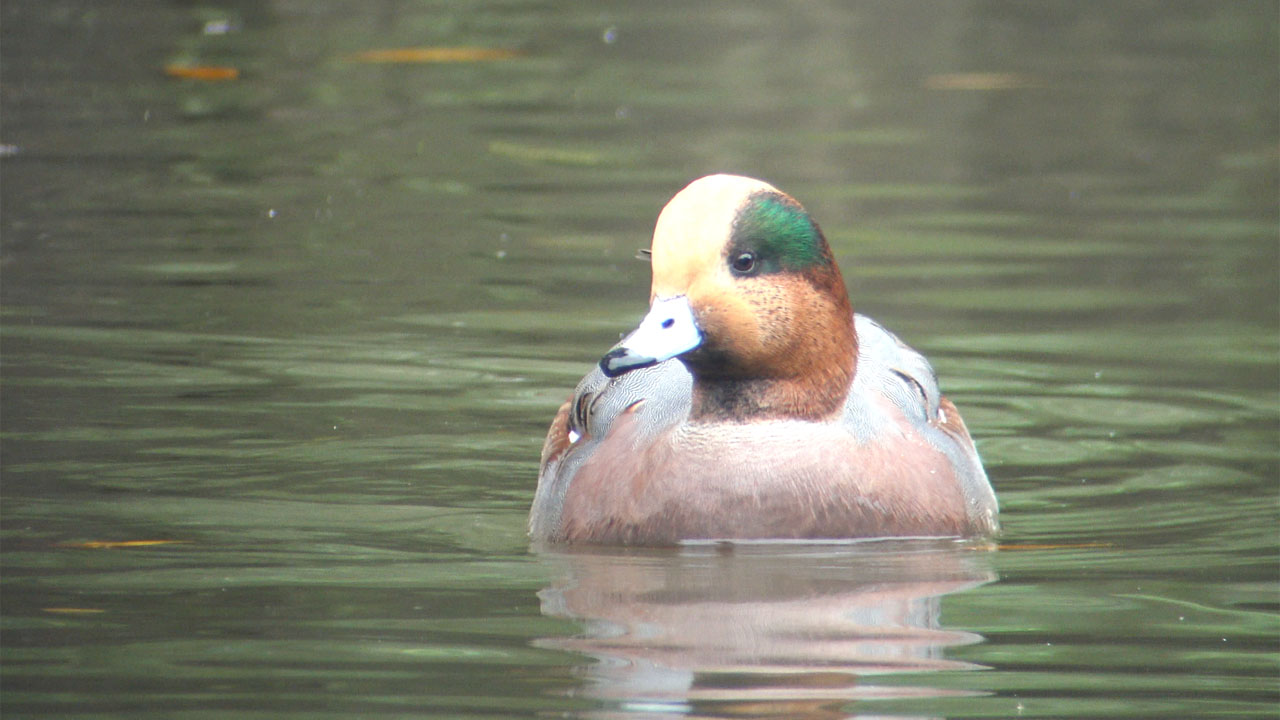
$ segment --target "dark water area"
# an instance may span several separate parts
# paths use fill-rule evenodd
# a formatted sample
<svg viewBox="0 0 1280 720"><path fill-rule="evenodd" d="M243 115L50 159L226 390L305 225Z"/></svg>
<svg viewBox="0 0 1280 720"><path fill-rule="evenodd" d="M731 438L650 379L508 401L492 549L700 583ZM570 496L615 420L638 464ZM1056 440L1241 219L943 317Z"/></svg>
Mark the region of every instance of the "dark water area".
<svg viewBox="0 0 1280 720"><path fill-rule="evenodd" d="M0 5L0 710L6 718L659 717L1276 717L1280 700L1280 15L1275 2L508 3L504 2L50 2ZM928 355L971 430L1001 501L1003 532L994 546L941 542L697 545L659 551L531 549L524 528L545 427L579 378L645 311L650 269L635 258L664 202L690 180L715 171L761 176L801 200L825 228L855 304Z"/></svg>

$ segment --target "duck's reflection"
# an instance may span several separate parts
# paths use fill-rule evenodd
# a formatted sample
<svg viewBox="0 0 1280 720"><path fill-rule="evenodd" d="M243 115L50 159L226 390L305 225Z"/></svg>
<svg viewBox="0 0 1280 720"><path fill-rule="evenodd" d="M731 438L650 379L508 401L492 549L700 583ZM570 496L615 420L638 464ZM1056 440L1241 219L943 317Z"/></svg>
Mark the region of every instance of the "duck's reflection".
<svg viewBox="0 0 1280 720"><path fill-rule="evenodd" d="M942 596L989 582L994 576L981 553L971 546L933 542L875 542L838 545L697 545L669 551L539 551L559 579L540 594L543 614L582 621L585 629L580 636L545 638L539 645L587 654L596 661L584 667L583 694L615 701L620 712L648 717L687 714L725 716L848 717L845 700L952 695L955 691L916 685L876 684L868 676L887 673L975 669L975 665L945 658L947 648L981 641L977 634L944 629L939 616Z"/></svg>

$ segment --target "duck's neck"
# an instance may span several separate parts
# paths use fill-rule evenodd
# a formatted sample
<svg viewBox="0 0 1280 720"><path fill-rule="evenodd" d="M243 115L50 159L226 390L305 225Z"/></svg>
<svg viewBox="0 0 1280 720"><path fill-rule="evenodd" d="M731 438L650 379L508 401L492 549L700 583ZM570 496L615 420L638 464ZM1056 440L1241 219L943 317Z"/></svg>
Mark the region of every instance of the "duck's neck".
<svg viewBox="0 0 1280 720"><path fill-rule="evenodd" d="M843 322L833 319L796 346L784 366L763 377L749 374L709 374L693 369L692 420L702 422L728 421L735 422L787 419L815 421L830 418L842 412L856 369L857 341L853 324L853 314L846 301L842 310Z"/></svg>

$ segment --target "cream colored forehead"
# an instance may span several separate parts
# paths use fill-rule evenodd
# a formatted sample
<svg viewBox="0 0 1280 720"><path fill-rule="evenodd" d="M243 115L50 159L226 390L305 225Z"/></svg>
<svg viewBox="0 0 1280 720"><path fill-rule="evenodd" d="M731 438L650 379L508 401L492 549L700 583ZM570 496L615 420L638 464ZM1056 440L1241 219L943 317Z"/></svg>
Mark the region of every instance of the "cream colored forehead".
<svg viewBox="0 0 1280 720"><path fill-rule="evenodd" d="M734 219L749 196L760 191L778 192L774 187L760 180L733 175L713 175L696 180L673 197L661 212L655 228L651 249L653 280L652 292L656 296L683 295L699 276L727 272L724 266L724 249L729 240Z"/></svg>

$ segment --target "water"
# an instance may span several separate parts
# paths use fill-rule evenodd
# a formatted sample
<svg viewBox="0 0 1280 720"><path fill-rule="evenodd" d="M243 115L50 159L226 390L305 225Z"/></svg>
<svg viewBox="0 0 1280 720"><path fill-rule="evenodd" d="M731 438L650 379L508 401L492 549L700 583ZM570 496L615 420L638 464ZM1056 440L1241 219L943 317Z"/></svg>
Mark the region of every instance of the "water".
<svg viewBox="0 0 1280 720"><path fill-rule="evenodd" d="M0 241L2 698L5 717L1108 717L1276 716L1280 434L1280 287L1277 16L1273 3L566 3L324 3L7 2L0 11ZM633 259L665 200L690 179L717 170L763 176L801 199L825 227L859 308L928 353L971 427L1003 504L1000 547L907 543L578 552L528 548L523 527L545 424L581 374L644 311L648 266ZM378 64L354 56L366 50L419 47L510 48L515 58ZM166 77L164 66L234 66L239 79L220 82Z"/></svg>

